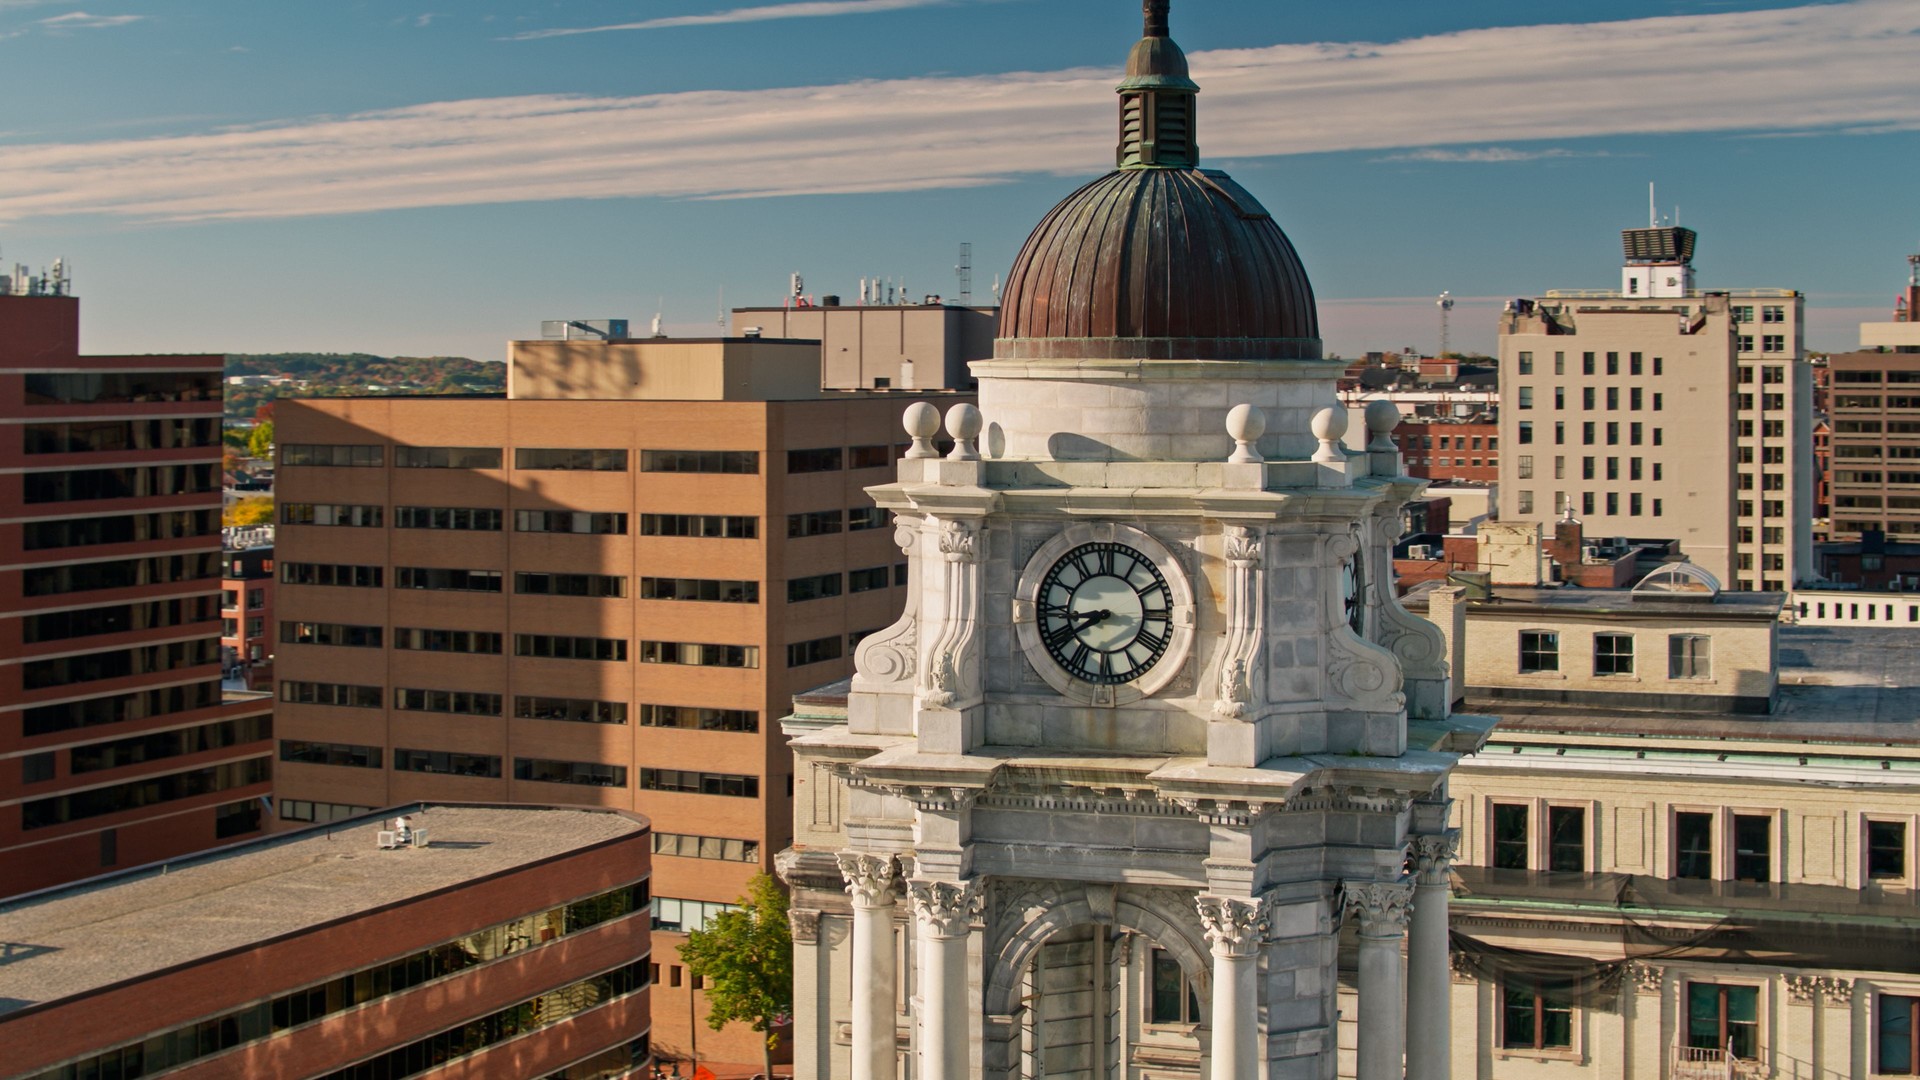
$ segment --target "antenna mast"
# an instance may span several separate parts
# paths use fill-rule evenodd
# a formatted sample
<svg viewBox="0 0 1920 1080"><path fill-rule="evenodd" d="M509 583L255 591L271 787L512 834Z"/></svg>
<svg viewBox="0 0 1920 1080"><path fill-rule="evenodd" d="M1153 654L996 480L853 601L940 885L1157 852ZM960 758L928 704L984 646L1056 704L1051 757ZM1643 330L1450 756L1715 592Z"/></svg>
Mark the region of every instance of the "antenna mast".
<svg viewBox="0 0 1920 1080"><path fill-rule="evenodd" d="M972 297L972 246L970 242L964 242L960 244L959 263L956 267L961 305L971 307Z"/></svg>
<svg viewBox="0 0 1920 1080"><path fill-rule="evenodd" d="M1454 305L1454 300L1451 296L1450 291L1443 291L1436 302L1440 315L1440 349L1436 359L1444 359L1449 350L1450 340L1450 313Z"/></svg>
<svg viewBox="0 0 1920 1080"><path fill-rule="evenodd" d="M1657 213L1655 199L1655 186L1654 182L1649 182L1649 228L1658 228Z"/></svg>

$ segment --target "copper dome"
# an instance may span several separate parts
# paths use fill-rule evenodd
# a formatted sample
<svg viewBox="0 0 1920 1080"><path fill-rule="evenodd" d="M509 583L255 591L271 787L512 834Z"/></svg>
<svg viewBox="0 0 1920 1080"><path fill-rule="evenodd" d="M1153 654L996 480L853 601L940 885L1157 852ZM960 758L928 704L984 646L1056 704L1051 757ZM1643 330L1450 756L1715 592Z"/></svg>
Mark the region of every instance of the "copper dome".
<svg viewBox="0 0 1920 1080"><path fill-rule="evenodd" d="M1166 34L1166 0L1146 0L1146 34L1131 54L1121 93L1121 138L1115 171L1077 190L1048 213L1030 235L1014 264L1003 293L996 355L1004 358L1123 359L1320 359L1321 353L1313 291L1295 249L1260 202L1223 172L1196 167L1195 86L1187 77L1186 58Z"/></svg>

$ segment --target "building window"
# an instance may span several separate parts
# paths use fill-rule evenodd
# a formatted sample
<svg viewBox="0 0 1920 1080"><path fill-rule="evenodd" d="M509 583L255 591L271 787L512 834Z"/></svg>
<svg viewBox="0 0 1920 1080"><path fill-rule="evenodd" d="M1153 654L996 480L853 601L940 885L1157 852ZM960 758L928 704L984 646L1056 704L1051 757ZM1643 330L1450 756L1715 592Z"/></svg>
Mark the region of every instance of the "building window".
<svg viewBox="0 0 1920 1080"><path fill-rule="evenodd" d="M1608 352L1606 355L1606 374L1610 376L1614 376L1619 374L1619 352Z"/></svg>
<svg viewBox="0 0 1920 1080"><path fill-rule="evenodd" d="M1557 410L1565 410L1565 388L1556 386L1554 389L1554 408Z"/></svg>
<svg viewBox="0 0 1920 1080"><path fill-rule="evenodd" d="M1547 841L1548 869L1552 871L1578 873L1586 872L1586 808L1575 806L1549 806L1547 812L1548 834Z"/></svg>
<svg viewBox="0 0 1920 1080"><path fill-rule="evenodd" d="M626 580L625 576L580 573L515 572L515 594L600 598L621 598L626 596Z"/></svg>
<svg viewBox="0 0 1920 1080"><path fill-rule="evenodd" d="M1518 478L1529 479L1533 478L1533 455L1516 455L1516 470Z"/></svg>
<svg viewBox="0 0 1920 1080"><path fill-rule="evenodd" d="M1534 373L1534 359L1532 351L1519 351L1517 357L1518 375L1530 375Z"/></svg>
<svg viewBox="0 0 1920 1080"><path fill-rule="evenodd" d="M859 469L883 467L889 463L889 448L886 444L851 447L848 452L849 469Z"/></svg>
<svg viewBox="0 0 1920 1080"><path fill-rule="evenodd" d="M21 760L22 784L31 784L53 779L56 773L56 754L52 750L25 755Z"/></svg>
<svg viewBox="0 0 1920 1080"><path fill-rule="evenodd" d="M758 668L760 649L754 646L652 641L641 641L640 662L652 663L739 668Z"/></svg>
<svg viewBox="0 0 1920 1080"><path fill-rule="evenodd" d="M628 515L624 513L602 512L521 510L515 512L515 527L518 532L543 533L609 535L626 535L628 531ZM757 520L749 517L748 522Z"/></svg>
<svg viewBox="0 0 1920 1080"><path fill-rule="evenodd" d="M788 450L787 474L798 474L831 471L839 471L842 467L842 450L837 447L828 448Z"/></svg>
<svg viewBox="0 0 1920 1080"><path fill-rule="evenodd" d="M1596 502L1595 493L1590 491L1582 493L1581 497L1582 503L1582 515L1591 516L1595 513Z"/></svg>
<svg viewBox="0 0 1920 1080"><path fill-rule="evenodd" d="M1519 670L1523 673L1558 672L1558 635L1557 631L1531 630L1521 630L1520 635L1520 647Z"/></svg>
<svg viewBox="0 0 1920 1080"><path fill-rule="evenodd" d="M1570 1049L1572 1044L1572 987L1569 983L1544 981L1535 989L1503 987L1501 1046L1508 1049Z"/></svg>
<svg viewBox="0 0 1920 1080"><path fill-rule="evenodd" d="M1492 807L1492 821L1491 866L1496 869L1524 870L1529 868L1530 838L1530 807L1525 804L1494 803Z"/></svg>
<svg viewBox="0 0 1920 1080"><path fill-rule="evenodd" d="M754 451L642 450L642 472L657 472L737 474L759 474L759 453Z"/></svg>
<svg viewBox="0 0 1920 1080"><path fill-rule="evenodd" d="M1762 351L1768 353L1777 353L1786 351L1785 335L1762 335Z"/></svg>
<svg viewBox="0 0 1920 1080"><path fill-rule="evenodd" d="M1534 407L1533 387L1519 387L1518 392L1517 408L1524 410L1530 410Z"/></svg>
<svg viewBox="0 0 1920 1080"><path fill-rule="evenodd" d="M1634 670L1633 655L1633 638L1632 634L1602 633L1594 636L1594 671L1596 675L1632 675Z"/></svg>
<svg viewBox="0 0 1920 1080"><path fill-rule="evenodd" d="M1619 389L1616 387L1608 387L1605 394L1606 408L1609 411L1617 411L1619 406Z"/></svg>
<svg viewBox="0 0 1920 1080"><path fill-rule="evenodd" d="M1596 353L1592 352L1584 352L1582 362L1582 372L1584 375L1591 376L1596 374Z"/></svg>
<svg viewBox="0 0 1920 1080"><path fill-rule="evenodd" d="M281 702L364 708L380 708L384 705L382 687L297 681L281 681L280 686L280 698Z"/></svg>
<svg viewBox="0 0 1920 1080"><path fill-rule="evenodd" d="M516 448L514 462L515 470L627 472L629 457L627 449L587 448Z"/></svg>
<svg viewBox="0 0 1920 1080"><path fill-rule="evenodd" d="M760 843L755 840L715 837L700 835L656 832L652 836L652 852L657 855L752 863L759 861Z"/></svg>
<svg viewBox="0 0 1920 1080"><path fill-rule="evenodd" d="M639 788L647 790L752 798L759 796L759 777L750 775L708 773L696 771L648 768L641 768Z"/></svg>
<svg viewBox="0 0 1920 1080"><path fill-rule="evenodd" d="M1691 812L1681 811L1674 814L1675 877L1680 879L1709 880L1713 878L1713 814L1706 812Z"/></svg>
<svg viewBox="0 0 1920 1080"><path fill-rule="evenodd" d="M1758 1044L1758 987L1689 982L1687 986L1688 1027L1687 1044L1688 1048L1729 1051L1735 1058L1756 1059Z"/></svg>
<svg viewBox="0 0 1920 1080"><path fill-rule="evenodd" d="M1565 431L1566 425L1564 421L1556 421L1554 427L1556 445L1563 445L1565 441Z"/></svg>
<svg viewBox="0 0 1920 1080"><path fill-rule="evenodd" d="M397 771L406 771L491 778L501 778L501 758L497 756L428 750L395 749L393 768Z"/></svg>
<svg viewBox="0 0 1920 1080"><path fill-rule="evenodd" d="M423 529L465 531L501 531L503 511L491 508L400 506L395 508L395 527L401 529Z"/></svg>
<svg viewBox="0 0 1920 1080"><path fill-rule="evenodd" d="M418 711L459 715L498 716L502 714L502 695L480 692L401 688L395 690L395 708L404 711Z"/></svg>
<svg viewBox="0 0 1920 1080"><path fill-rule="evenodd" d="M1181 1025L1201 1023L1206 1019L1200 1008L1197 997L1178 960L1163 949L1152 949L1151 989L1147 1022L1154 1024Z"/></svg>
<svg viewBox="0 0 1920 1080"><path fill-rule="evenodd" d="M868 506L852 508L848 512L848 521L847 528L849 532L880 528L889 524L889 512L879 507Z"/></svg>
<svg viewBox="0 0 1920 1080"><path fill-rule="evenodd" d="M1605 500L1606 514L1610 516L1617 516L1619 512L1618 507L1618 492L1609 491L1605 493Z"/></svg>
<svg viewBox="0 0 1920 1080"><path fill-rule="evenodd" d="M891 575L890 568L886 566L852 570L847 573L848 592L857 593L887 588L890 583Z"/></svg>
<svg viewBox="0 0 1920 1080"><path fill-rule="evenodd" d="M382 747L296 740L281 740L279 756L282 762L367 768L381 768L383 754Z"/></svg>
<svg viewBox="0 0 1920 1080"><path fill-rule="evenodd" d="M401 589L441 591L466 591L496 593L502 590L502 575L500 571L431 567L396 567L395 587Z"/></svg>
<svg viewBox="0 0 1920 1080"><path fill-rule="evenodd" d="M1876 1001L1877 1014L1875 1020L1875 1073L1883 1075L1920 1075L1920 997L1879 994Z"/></svg>
<svg viewBox="0 0 1920 1080"><path fill-rule="evenodd" d="M1867 876L1870 881L1904 880L1907 876L1907 823L1902 821L1880 821L1868 820L1866 824Z"/></svg>
<svg viewBox="0 0 1920 1080"><path fill-rule="evenodd" d="M285 444L277 448L281 466L372 467L382 467L384 462L383 447L378 445Z"/></svg>
<svg viewBox="0 0 1920 1080"><path fill-rule="evenodd" d="M396 628L394 634L394 648L398 650L446 652L485 655L500 655L502 648L502 634L495 632L423 628Z"/></svg>
<svg viewBox="0 0 1920 1080"><path fill-rule="evenodd" d="M1588 421L1582 423L1582 445L1595 445L1596 422Z"/></svg>
<svg viewBox="0 0 1920 1080"><path fill-rule="evenodd" d="M472 447L420 447L396 446L395 451L395 468L484 469L499 469L502 465L503 454L500 448Z"/></svg>
<svg viewBox="0 0 1920 1080"><path fill-rule="evenodd" d="M1785 323L1785 313L1784 306L1767 305L1762 307L1762 321L1766 323ZM1748 308L1749 313L1752 308Z"/></svg>
<svg viewBox="0 0 1920 1080"><path fill-rule="evenodd" d="M298 525L363 527L381 527L383 507L372 505L294 503L287 503L280 506L280 520L281 524Z"/></svg>
<svg viewBox="0 0 1920 1080"><path fill-rule="evenodd" d="M833 636L803 642L789 643L788 648L788 667L798 667L840 658L844 648L842 638L837 634Z"/></svg>
<svg viewBox="0 0 1920 1080"><path fill-rule="evenodd" d="M1521 444L1531 444L1533 441L1533 426L1531 421L1520 421L1518 424L1518 432L1517 441Z"/></svg>
<svg viewBox="0 0 1920 1080"><path fill-rule="evenodd" d="M515 714L516 718L611 724L625 724L627 720L627 705L623 702L536 696L518 696L515 700Z"/></svg>
<svg viewBox="0 0 1920 1080"><path fill-rule="evenodd" d="M1594 411L1596 407L1596 388L1589 386L1582 388L1582 406L1585 411Z"/></svg>
<svg viewBox="0 0 1920 1080"><path fill-rule="evenodd" d="M514 772L515 780L607 787L625 787L627 782L627 767L602 763L525 758L516 758Z"/></svg>
<svg viewBox="0 0 1920 1080"><path fill-rule="evenodd" d="M624 662L627 658L627 640L593 637L553 635L515 634L515 655L525 657Z"/></svg>
<svg viewBox="0 0 1920 1080"><path fill-rule="evenodd" d="M1642 495L1638 492L1631 492L1629 495L1629 516L1639 516L1642 512Z"/></svg>
<svg viewBox="0 0 1920 1080"><path fill-rule="evenodd" d="M1633 376L1638 376L1642 374L1642 370L1643 354L1639 352L1633 352L1629 354L1629 374Z"/></svg>
<svg viewBox="0 0 1920 1080"><path fill-rule="evenodd" d="M1565 375L1565 353L1562 351L1556 351L1554 361L1554 375Z"/></svg>
<svg viewBox="0 0 1920 1080"><path fill-rule="evenodd" d="M1529 490L1522 490L1517 493L1517 513L1524 515L1533 513L1533 492Z"/></svg>
<svg viewBox="0 0 1920 1080"><path fill-rule="evenodd" d="M1736 348L1739 353L1749 353L1753 351L1754 335L1748 334L1739 334L1736 339Z"/></svg>
<svg viewBox="0 0 1920 1080"><path fill-rule="evenodd" d="M1711 677L1711 650L1709 637L1701 634L1675 634L1669 636L1669 679L1706 679Z"/></svg>
<svg viewBox="0 0 1920 1080"><path fill-rule="evenodd" d="M757 538L759 518L751 516L642 514L641 535L646 536L751 539ZM624 531L624 515L619 515L622 519L622 531Z"/></svg>
<svg viewBox="0 0 1920 1080"><path fill-rule="evenodd" d="M759 599L758 581L644 577L642 581L640 599L737 603L757 603Z"/></svg>
<svg viewBox="0 0 1920 1080"><path fill-rule="evenodd" d="M384 627L374 625L360 625L290 621L282 621L280 639L283 644L301 644L377 648L382 647Z"/></svg>
<svg viewBox="0 0 1920 1080"><path fill-rule="evenodd" d="M789 603L796 603L838 596L842 594L843 575L835 573L790 579L787 584L787 598Z"/></svg>
<svg viewBox="0 0 1920 1080"><path fill-rule="evenodd" d="M787 534L789 538L798 538L841 533L843 528L843 510L836 510L808 512L788 515Z"/></svg>
<svg viewBox="0 0 1920 1080"><path fill-rule="evenodd" d="M282 584L374 588L382 587L384 571L382 567L370 565L352 565L287 562L280 565Z"/></svg>
<svg viewBox="0 0 1920 1080"><path fill-rule="evenodd" d="M641 726L677 728L692 730L750 733L759 731L759 715L756 711L650 704L642 704L639 709Z"/></svg>
<svg viewBox="0 0 1920 1080"><path fill-rule="evenodd" d="M1770 815L1735 814L1732 819L1733 839L1733 880L1764 883L1773 880L1771 849L1774 818Z"/></svg>

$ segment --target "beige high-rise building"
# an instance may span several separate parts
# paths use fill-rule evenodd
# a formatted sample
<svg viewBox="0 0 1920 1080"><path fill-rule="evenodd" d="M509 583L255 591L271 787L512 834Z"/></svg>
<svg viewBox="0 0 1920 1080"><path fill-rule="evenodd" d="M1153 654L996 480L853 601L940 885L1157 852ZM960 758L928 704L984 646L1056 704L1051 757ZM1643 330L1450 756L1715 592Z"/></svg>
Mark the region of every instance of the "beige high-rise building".
<svg viewBox="0 0 1920 1080"><path fill-rule="evenodd" d="M1590 538L1677 539L1684 554L1732 589L1783 591L1812 576L1812 383L1803 345L1804 296L1789 289L1698 290L1690 268L1695 233L1680 227L1623 232L1626 259L1621 290L1558 290L1510 304L1500 323L1501 443L1500 518L1548 523L1567 514L1580 520Z"/></svg>
<svg viewBox="0 0 1920 1080"><path fill-rule="evenodd" d="M277 811L283 824L332 821L374 807L441 801L586 805L643 812L654 825L654 1049L662 1060L750 1064L760 1061L759 1037L738 1024L719 1034L705 1028L706 997L677 959L681 936L738 897L791 837L791 758L775 723L796 692L848 675L859 638L888 625L903 606L906 563L888 516L861 489L892 478L903 444L899 411L913 401L958 397L821 391L817 343L771 340L524 341L513 344L507 397L286 400L279 407Z"/></svg>
<svg viewBox="0 0 1920 1080"><path fill-rule="evenodd" d="M974 382L968 363L991 358L998 309L943 303L935 296L920 304L863 303L858 306L843 306L838 297L826 296L819 303L769 308L737 308L731 313L733 334L821 341L822 386L839 389L910 389L923 386L967 388Z"/></svg>

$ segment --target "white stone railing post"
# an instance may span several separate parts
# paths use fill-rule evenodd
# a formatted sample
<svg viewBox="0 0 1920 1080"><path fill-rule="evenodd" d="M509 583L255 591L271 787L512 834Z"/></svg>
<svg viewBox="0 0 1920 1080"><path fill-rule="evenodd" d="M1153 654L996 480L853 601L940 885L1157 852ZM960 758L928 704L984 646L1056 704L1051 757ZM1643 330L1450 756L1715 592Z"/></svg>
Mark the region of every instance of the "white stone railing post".
<svg viewBox="0 0 1920 1080"><path fill-rule="evenodd" d="M897 1046L895 998L898 985L893 940L893 916L898 876L893 856L859 852L840 852L836 858L853 906L852 947L853 994L851 1080L895 1080Z"/></svg>
<svg viewBox="0 0 1920 1080"><path fill-rule="evenodd" d="M1357 1080L1400 1080L1405 1076L1403 1063L1407 1054L1405 992L1401 945L1406 932L1413 885L1400 882L1349 883L1345 890L1345 911L1359 920Z"/></svg>
<svg viewBox="0 0 1920 1080"><path fill-rule="evenodd" d="M1257 958L1266 933L1265 902L1259 899L1202 895L1195 899L1207 937L1212 946L1213 980L1211 1011L1212 1040L1210 1080L1255 1080L1261 1074L1257 1001Z"/></svg>

